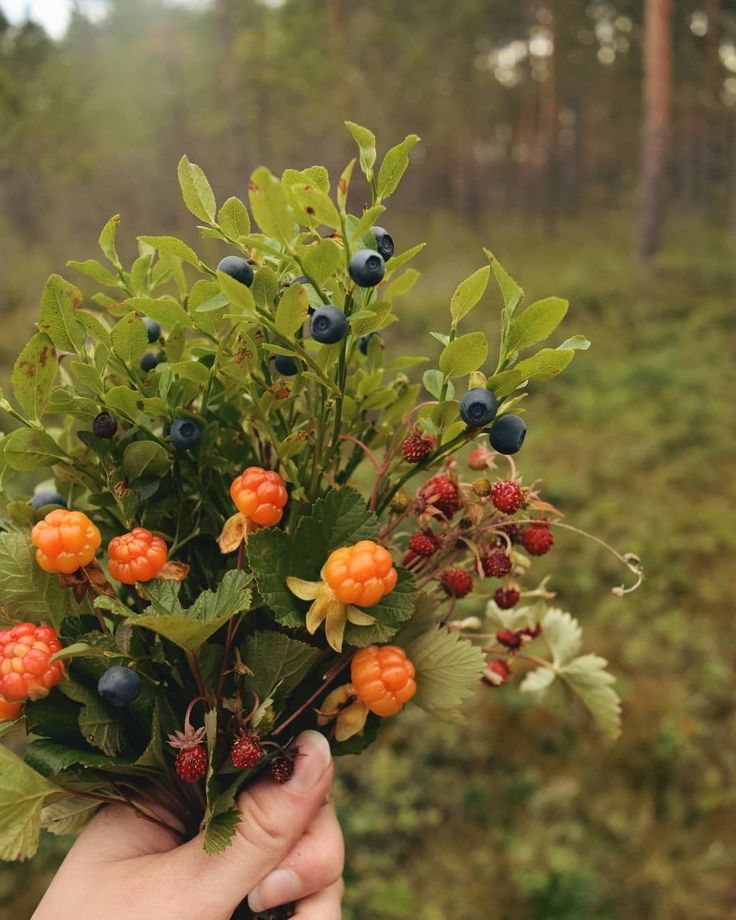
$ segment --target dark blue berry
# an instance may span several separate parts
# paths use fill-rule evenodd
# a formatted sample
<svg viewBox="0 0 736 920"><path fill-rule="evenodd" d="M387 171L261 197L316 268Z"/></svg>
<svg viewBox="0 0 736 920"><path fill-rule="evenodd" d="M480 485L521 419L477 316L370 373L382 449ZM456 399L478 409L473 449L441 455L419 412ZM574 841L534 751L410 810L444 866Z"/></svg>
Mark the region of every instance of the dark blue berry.
<svg viewBox="0 0 736 920"><path fill-rule="evenodd" d="M137 672L126 667L115 666L108 669L99 679L97 689L99 696L107 703L115 707L121 708L132 704L141 693L141 679Z"/></svg>
<svg viewBox="0 0 736 920"><path fill-rule="evenodd" d="M199 442L201 438L201 429L197 423L188 418L178 418L172 423L170 433L172 442L175 447L182 450L187 450L196 446Z"/></svg>
<svg viewBox="0 0 736 920"><path fill-rule="evenodd" d="M526 423L520 416L512 414L504 414L494 422L489 435L489 440L492 448L498 452L507 455L514 454L520 450L526 435Z"/></svg>
<svg viewBox="0 0 736 920"><path fill-rule="evenodd" d="M284 376L295 376L299 371L299 366L295 360L290 356L282 355L276 355L274 359L274 364L277 372Z"/></svg>
<svg viewBox="0 0 736 920"><path fill-rule="evenodd" d="M59 493L55 491L46 489L37 491L33 496L30 502L31 509L37 510L48 505L57 505L66 508L67 504L65 498Z"/></svg>
<svg viewBox="0 0 736 920"><path fill-rule="evenodd" d="M393 239L389 233L383 228L375 226L370 229L376 241L377 250L386 262L394 255L395 248Z"/></svg>
<svg viewBox="0 0 736 920"><path fill-rule="evenodd" d="M471 428L480 428L490 423L495 416L498 408L497 399L491 391L482 387L477 387L466 392L460 400L460 414L464 422Z"/></svg>
<svg viewBox="0 0 736 920"><path fill-rule="evenodd" d="M346 335L348 326L346 318L343 312L335 306L328 305L320 308L312 314L310 329L312 337L318 342L324 344L333 344L342 340Z"/></svg>
<svg viewBox="0 0 736 920"><path fill-rule="evenodd" d="M377 332L372 332L362 337L359 339L358 346L359 350L363 355L367 355L370 341L374 338L381 338Z"/></svg>
<svg viewBox="0 0 736 920"><path fill-rule="evenodd" d="M146 373L151 371L160 363L164 360L162 353L158 352L147 352L142 357L140 361L140 368Z"/></svg>
<svg viewBox="0 0 736 920"><path fill-rule="evenodd" d="M245 259L235 256L227 256L218 263L217 270L226 274L247 287L252 285L254 278L254 272L252 267Z"/></svg>
<svg viewBox="0 0 736 920"><path fill-rule="evenodd" d="M148 343L154 343L160 338L161 332L160 325L155 321L148 317L143 317L143 321L146 327L147 331Z"/></svg>
<svg viewBox="0 0 736 920"><path fill-rule="evenodd" d="M349 274L353 281L360 287L373 287L380 283L385 273L385 265L383 257L377 251L370 249L363 249L351 257L349 264Z"/></svg>
<svg viewBox="0 0 736 920"><path fill-rule="evenodd" d="M108 439L113 437L117 431L118 427L118 422L109 412L103 411L94 418L92 426L94 434L99 438Z"/></svg>

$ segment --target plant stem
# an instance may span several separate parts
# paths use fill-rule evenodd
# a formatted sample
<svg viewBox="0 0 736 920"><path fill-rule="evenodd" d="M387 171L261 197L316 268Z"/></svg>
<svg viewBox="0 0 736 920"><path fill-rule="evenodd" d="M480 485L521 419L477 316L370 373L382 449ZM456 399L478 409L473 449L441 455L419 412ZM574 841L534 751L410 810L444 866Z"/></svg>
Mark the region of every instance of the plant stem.
<svg viewBox="0 0 736 920"><path fill-rule="evenodd" d="M336 678L349 663L354 654L354 651L349 651L342 654L340 658L334 663L324 676L321 684L290 716L271 732L271 736L276 736L282 732L306 710Z"/></svg>

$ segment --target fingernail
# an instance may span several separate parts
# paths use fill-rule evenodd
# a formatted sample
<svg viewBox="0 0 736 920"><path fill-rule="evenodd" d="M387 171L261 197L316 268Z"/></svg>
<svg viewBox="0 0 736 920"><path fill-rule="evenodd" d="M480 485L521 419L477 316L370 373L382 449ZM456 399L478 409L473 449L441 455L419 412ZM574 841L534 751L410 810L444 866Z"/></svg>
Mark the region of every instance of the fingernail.
<svg viewBox="0 0 736 920"><path fill-rule="evenodd" d="M287 784L288 788L299 793L309 792L318 783L331 763L331 753L329 743L323 734L313 731L305 731L297 739L294 746L298 751L294 774Z"/></svg>
<svg viewBox="0 0 736 920"><path fill-rule="evenodd" d="M298 878L294 872L288 869L277 869L264 878L248 896L248 903L251 910L255 913L296 900L301 892L301 886Z"/></svg>

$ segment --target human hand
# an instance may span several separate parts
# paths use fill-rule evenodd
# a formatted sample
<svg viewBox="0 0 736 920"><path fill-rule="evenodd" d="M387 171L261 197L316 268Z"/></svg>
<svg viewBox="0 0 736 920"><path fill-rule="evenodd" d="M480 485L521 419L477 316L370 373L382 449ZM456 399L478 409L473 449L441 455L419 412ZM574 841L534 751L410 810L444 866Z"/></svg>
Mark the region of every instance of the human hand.
<svg viewBox="0 0 736 920"><path fill-rule="evenodd" d="M31 920L130 920L135 917L162 920L229 920L245 897L254 913L298 900L295 916L299 920L337 920L341 917L343 841L332 804L328 800L334 772L327 740L318 732L304 732L296 741L299 753L293 777L282 786L264 778L239 796L241 820L230 848L213 857L203 851L201 835L183 844L177 834L121 805L106 807L93 819L72 848Z"/></svg>

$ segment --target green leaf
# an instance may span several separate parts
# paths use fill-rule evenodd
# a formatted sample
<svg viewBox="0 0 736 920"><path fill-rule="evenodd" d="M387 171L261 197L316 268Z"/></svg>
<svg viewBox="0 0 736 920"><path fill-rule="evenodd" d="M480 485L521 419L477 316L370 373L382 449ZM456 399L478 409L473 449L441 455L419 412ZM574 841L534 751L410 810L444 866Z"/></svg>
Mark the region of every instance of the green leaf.
<svg viewBox="0 0 736 920"><path fill-rule="evenodd" d="M440 370L435 369L431 369L424 372L422 380L425 388L435 399L440 399L441 392L445 377Z"/></svg>
<svg viewBox="0 0 736 920"><path fill-rule="evenodd" d="M409 163L409 153L420 140L418 135L410 134L399 144L390 149L384 156L379 172L378 181L378 199L385 199L394 193Z"/></svg>
<svg viewBox="0 0 736 920"><path fill-rule="evenodd" d="M387 265L387 271L394 272L400 267L407 263L426 247L426 243L420 243L403 252L392 257Z"/></svg>
<svg viewBox="0 0 736 920"><path fill-rule="evenodd" d="M35 770L45 776L52 776L63 772L74 766L81 766L85 768L101 768L110 766L111 760L109 756L89 748L80 748L46 738L36 738L29 743L26 753L26 762ZM69 703L73 708L76 720L78 719L79 707ZM77 735L77 743L82 743L81 738Z"/></svg>
<svg viewBox="0 0 736 920"><path fill-rule="evenodd" d="M218 223L225 234L231 239L237 242L248 235L251 227L249 214L245 205L241 200L235 197L230 197L223 204L218 215Z"/></svg>
<svg viewBox="0 0 736 920"><path fill-rule="evenodd" d="M459 284L452 295L450 308L454 326L475 307L485 292L490 275L490 266L484 266Z"/></svg>
<svg viewBox="0 0 736 920"><path fill-rule="evenodd" d="M241 818L239 810L235 806L216 814L209 818L205 827L203 846L205 852L211 856L224 851L231 845Z"/></svg>
<svg viewBox="0 0 736 920"><path fill-rule="evenodd" d="M194 652L201 646L222 626L235 615L250 609L251 593L249 586L250 575L238 570L227 571L216 591L209 590L202 593L190 608L182 608L178 600L179 584L158 580L145 585L145 594L152 601L148 613L133 617L129 621L132 625L149 629L161 635L188 652Z"/></svg>
<svg viewBox="0 0 736 920"><path fill-rule="evenodd" d="M525 380L535 378L541 380L549 379L557 375L568 366L576 353L572 350L564 350L545 348L516 365L513 369Z"/></svg>
<svg viewBox="0 0 736 920"><path fill-rule="evenodd" d="M75 310L82 302L83 298L80 290L58 275L54 274L49 277L41 296L40 317L37 326L40 332L46 333L56 347L61 351L80 353L85 339L85 329L75 316Z"/></svg>
<svg viewBox="0 0 736 920"><path fill-rule="evenodd" d="M370 231L372 226L374 226L386 209L383 205L377 205L364 210L360 218L348 233L351 244L356 241L362 242L370 248L376 249L376 243L375 239ZM354 219L350 218L348 224Z"/></svg>
<svg viewBox="0 0 736 920"><path fill-rule="evenodd" d="M320 286L338 270L343 257L342 249L332 239L323 239L317 243L307 247L303 247L300 252L305 271Z"/></svg>
<svg viewBox="0 0 736 920"><path fill-rule="evenodd" d="M621 703L617 693L612 687L616 679L606 670L607 660L593 654L588 654L577 658L564 666L560 671L560 676L571 690L580 698L604 733L611 738L618 738L621 733Z"/></svg>
<svg viewBox="0 0 736 920"><path fill-rule="evenodd" d="M440 369L447 377L455 377L464 376L480 368L486 360L488 353L488 340L483 332L472 332L459 337L445 347L440 355L439 362Z"/></svg>
<svg viewBox="0 0 736 920"><path fill-rule="evenodd" d="M57 460L64 459L66 455L50 435L43 431L23 428L13 432L4 440L4 456L7 463L11 468L21 471L52 466Z"/></svg>
<svg viewBox="0 0 736 920"><path fill-rule="evenodd" d="M125 304L163 325L172 326L176 325L191 326L191 321L189 315L179 302L169 295L158 298L144 297L134 297L127 300Z"/></svg>
<svg viewBox="0 0 736 920"><path fill-rule="evenodd" d="M57 836L76 834L103 804L86 797L72 795L44 807L41 813L41 824L42 828Z"/></svg>
<svg viewBox="0 0 736 920"><path fill-rule="evenodd" d="M359 147L359 159L361 168L365 175L370 178L373 174L373 168L376 158L376 141L375 136L372 131L362 126L350 121L346 121L345 125Z"/></svg>
<svg viewBox="0 0 736 920"><path fill-rule="evenodd" d="M115 267L120 270L122 266L116 251L115 241L117 232L120 222L120 215L116 214L107 221L102 230L99 237L99 245L102 252Z"/></svg>
<svg viewBox="0 0 736 920"><path fill-rule="evenodd" d="M169 236L139 236L137 240L157 249L160 253L168 255L188 263L198 268L201 262L194 250L185 243L177 238Z"/></svg>
<svg viewBox="0 0 736 920"><path fill-rule="evenodd" d="M285 243L290 243L295 232L295 219L285 191L280 181L265 167L260 167L251 175L249 183L249 199L252 213L262 232Z"/></svg>
<svg viewBox="0 0 736 920"><path fill-rule="evenodd" d="M254 296L250 288L235 279L231 276L221 271L217 271L217 281L227 301L235 307L238 307L246 313L253 313L255 308L255 303ZM198 308L198 312L205 312L209 304L203 304Z"/></svg>
<svg viewBox="0 0 736 920"><path fill-rule="evenodd" d="M308 298L304 286L300 284L292 284L285 291L279 303L276 313L275 321L277 329L288 338L292 337L303 325L308 315Z"/></svg>
<svg viewBox="0 0 736 920"><path fill-rule="evenodd" d="M336 197L338 206L341 212L345 211L350 182L356 159L352 159L347 165L343 171L338 182Z"/></svg>
<svg viewBox="0 0 736 920"><path fill-rule="evenodd" d="M378 518L366 507L366 498L350 486L332 490L326 497L315 502L311 514L300 522L294 540L297 546L310 547L317 545L323 557L319 563L320 568L329 553L334 549L366 539L373 539L378 529Z"/></svg>
<svg viewBox="0 0 736 920"><path fill-rule="evenodd" d="M255 276L251 290L253 294L255 302L261 309L270 309L273 304L279 289L278 277L272 268L266 265L256 271Z"/></svg>
<svg viewBox="0 0 736 920"><path fill-rule="evenodd" d="M95 690L71 678L59 684L60 691L68 698L82 705L78 718L80 731L86 742L113 758L125 747L125 737L119 714L105 704Z"/></svg>
<svg viewBox="0 0 736 920"><path fill-rule="evenodd" d="M48 403L58 368L58 362L54 346L50 338L42 333L37 333L28 342L18 357L13 368L11 379L14 394L19 404L31 418L38 421L42 416Z"/></svg>
<svg viewBox="0 0 736 920"><path fill-rule="evenodd" d="M282 175L281 180L284 185L289 186L306 183L314 186L321 191L325 193L329 193L330 187L329 175L326 168L322 166L307 167L303 170L285 169Z"/></svg>
<svg viewBox="0 0 736 920"><path fill-rule="evenodd" d="M131 481L135 481L145 475L159 477L165 475L170 469L172 465L172 460L168 452L162 445L152 441L138 441L130 444L126 447L123 457L123 468L127 478Z"/></svg>
<svg viewBox="0 0 736 920"><path fill-rule="evenodd" d="M505 306L508 311L510 317L514 312L523 299L523 290L488 249L483 250L489 260L492 269L503 298Z"/></svg>
<svg viewBox="0 0 736 920"><path fill-rule="evenodd" d="M101 395L104 390L104 384L100 374L94 366L82 363L81 361L70 361L69 368L72 373L81 384L93 390L96 394Z"/></svg>
<svg viewBox="0 0 736 920"><path fill-rule="evenodd" d="M485 667L485 656L481 650L455 632L450 632L444 626L430 629L412 640L406 647L406 651L416 670L417 692L411 701L433 716L446 721L458 721L462 718L457 711L464 699L472 695L478 684Z"/></svg>
<svg viewBox="0 0 736 920"><path fill-rule="evenodd" d="M200 219L209 222L214 222L216 207L215 197L209 182L203 170L197 165L191 162L183 155L178 165L178 176L184 202L190 212Z"/></svg>
<svg viewBox="0 0 736 920"><path fill-rule="evenodd" d="M549 337L566 315L569 305L568 301L555 297L549 297L532 304L511 323L508 344L508 351L520 351Z"/></svg>
<svg viewBox="0 0 736 920"><path fill-rule="evenodd" d="M58 629L64 617L70 610L72 602L71 593L61 588L58 577L47 574L38 565L35 558L35 550L30 539L30 534L11 531L0 534L0 618L9 622L28 621L38 623L47 623Z"/></svg>
<svg viewBox="0 0 736 920"><path fill-rule="evenodd" d="M140 414L140 410L138 405L139 395L137 391L128 386L120 385L112 388L104 395L105 403L108 408L121 412L133 421L137 420Z"/></svg>
<svg viewBox="0 0 736 920"><path fill-rule="evenodd" d="M129 367L137 365L148 346L148 339L146 326L133 310L118 321L111 331L112 351Z"/></svg>
<svg viewBox="0 0 736 920"><path fill-rule="evenodd" d="M519 687L521 692L532 693L542 693L550 687L557 677L556 671L550 667L540 666L526 674Z"/></svg>
<svg viewBox="0 0 736 920"><path fill-rule="evenodd" d="M292 195L297 204L299 215L304 214L306 225L311 226L323 225L332 229L337 229L340 225L340 219L336 208L329 196L314 185L306 184L298 184L291 187Z"/></svg>
<svg viewBox="0 0 736 920"><path fill-rule="evenodd" d="M93 259L89 259L82 262L72 260L67 262L67 266L76 270L100 284L111 287L122 287L121 282L117 275L111 272L97 260Z"/></svg>
<svg viewBox="0 0 736 920"><path fill-rule="evenodd" d="M568 613L558 608L549 608L542 619L542 634L553 656L553 664L558 668L570 661L577 655L580 650L582 642L582 631L578 621Z"/></svg>
<svg viewBox="0 0 736 920"><path fill-rule="evenodd" d="M584 335L575 335L566 340L561 345L557 346L557 350L579 350L584 351L590 349L591 342Z"/></svg>
<svg viewBox="0 0 736 920"><path fill-rule="evenodd" d="M520 373L515 368L492 376L487 381L487 388L493 392L497 399L501 399L512 393L520 385L527 379Z"/></svg>
<svg viewBox="0 0 736 920"><path fill-rule="evenodd" d="M0 860L14 861L32 857L38 848L41 826L41 814L45 798L57 792L58 788L28 766L7 748L0 744Z"/></svg>
<svg viewBox="0 0 736 920"><path fill-rule="evenodd" d="M351 315L349 320L353 333L357 338L385 327L387 319L392 315L392 304L387 301L380 301L369 304L363 309Z"/></svg>
<svg viewBox="0 0 736 920"><path fill-rule="evenodd" d="M412 268L408 268L397 278L390 283L386 289L384 296L389 300L407 293L416 283L420 276L419 272Z"/></svg>
<svg viewBox="0 0 736 920"><path fill-rule="evenodd" d="M282 702L286 702L296 688L322 657L322 652L318 649L274 630L256 632L249 635L241 647L241 655L244 663L252 673L245 677L245 687L262 700L273 699L275 708L279 709Z"/></svg>

